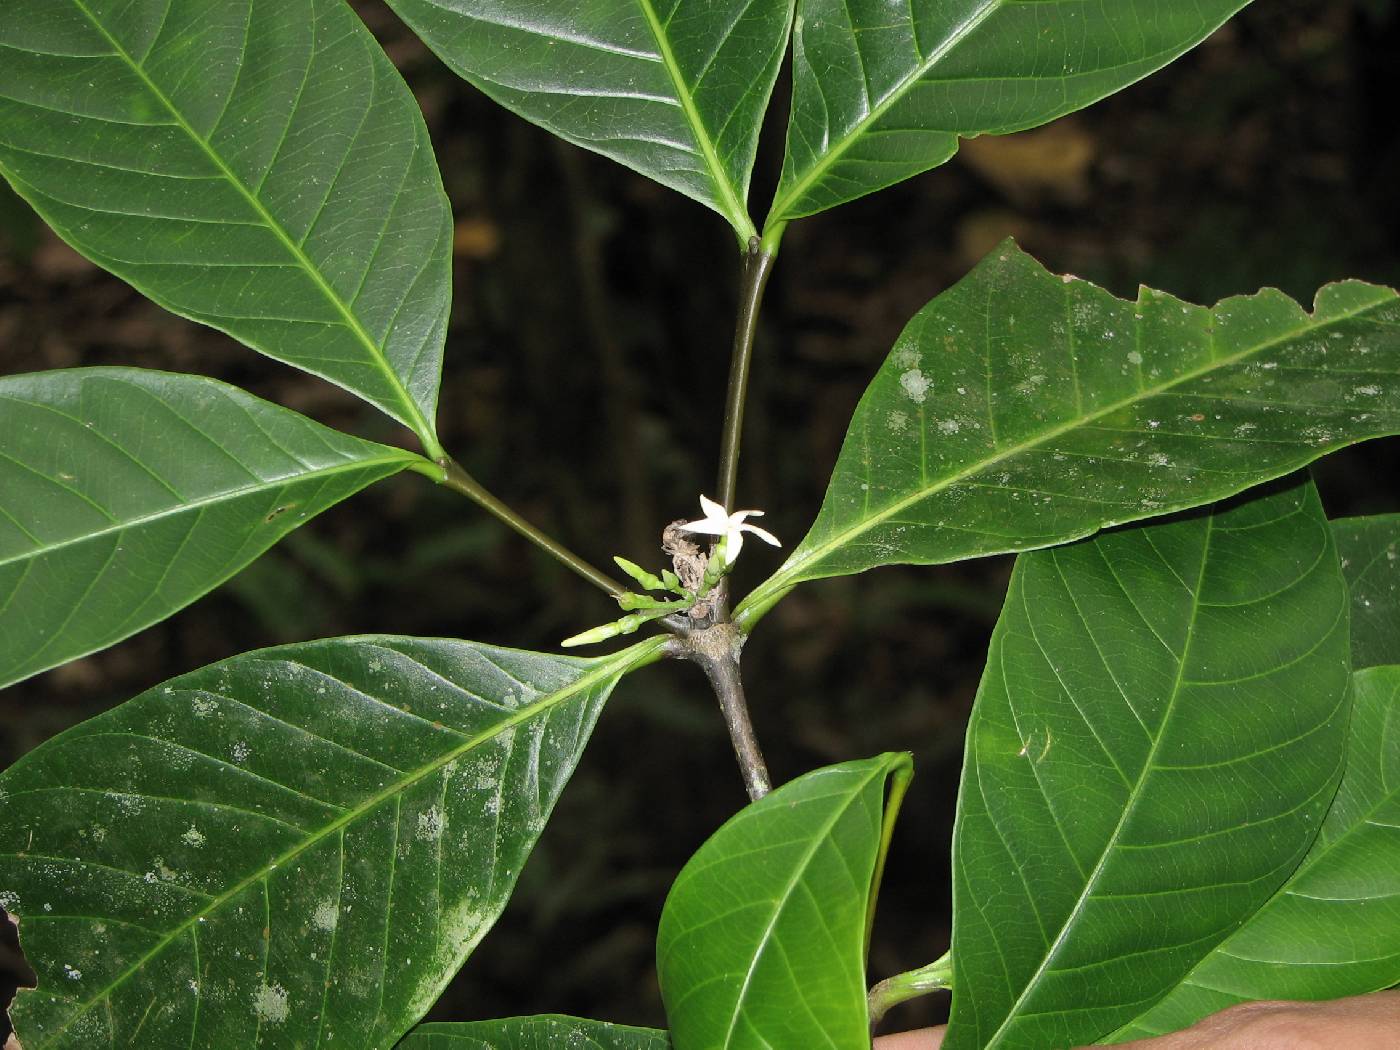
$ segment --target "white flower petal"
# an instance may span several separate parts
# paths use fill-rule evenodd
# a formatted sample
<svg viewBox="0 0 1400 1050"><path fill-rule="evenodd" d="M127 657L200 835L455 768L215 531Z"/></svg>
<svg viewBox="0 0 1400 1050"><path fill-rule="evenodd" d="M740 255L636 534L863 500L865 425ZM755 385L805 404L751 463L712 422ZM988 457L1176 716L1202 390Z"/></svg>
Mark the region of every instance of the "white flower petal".
<svg viewBox="0 0 1400 1050"><path fill-rule="evenodd" d="M768 531L746 523L745 518L763 516L764 511L753 509L742 510L729 514L724 507L702 494L699 501L707 517L696 521L684 523L677 527L686 532L722 537L725 564L730 567L734 564L743 546L742 532L751 532L773 546L781 546L780 541Z"/></svg>
<svg viewBox="0 0 1400 1050"><path fill-rule="evenodd" d="M741 532L737 528L727 533L725 541L725 564L730 567L736 562L743 544L743 540Z"/></svg>
<svg viewBox="0 0 1400 1050"><path fill-rule="evenodd" d="M780 547L781 543L774 535L766 530L756 526L748 524L740 526L744 531L751 532L771 545Z"/></svg>
<svg viewBox="0 0 1400 1050"><path fill-rule="evenodd" d="M718 521L727 521L728 514L724 507L702 494L700 497L700 503L706 515L707 519Z"/></svg>

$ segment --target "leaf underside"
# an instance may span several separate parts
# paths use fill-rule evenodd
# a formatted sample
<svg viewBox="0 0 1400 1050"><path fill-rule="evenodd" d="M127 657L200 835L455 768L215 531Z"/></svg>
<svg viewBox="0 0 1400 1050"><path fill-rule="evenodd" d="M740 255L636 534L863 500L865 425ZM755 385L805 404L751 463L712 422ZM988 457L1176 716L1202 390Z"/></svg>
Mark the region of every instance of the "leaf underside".
<svg viewBox="0 0 1400 1050"><path fill-rule="evenodd" d="M612 158L720 212L745 240L755 232L745 204L761 124L787 42L793 0L540 0L527 4L490 0L389 0L390 5L453 70L503 105L566 140Z"/></svg>
<svg viewBox="0 0 1400 1050"><path fill-rule="evenodd" d="M1356 670L1383 665L1400 665L1400 514L1335 520L1332 525L1344 572L1353 596L1351 620L1352 662Z"/></svg>
<svg viewBox="0 0 1400 1050"><path fill-rule="evenodd" d="M1313 485L1293 481L1260 498L1155 525L1119 530L1079 544L1019 558L970 722L954 837L953 1002L947 1050L1078 1046L1093 1043L1149 1008L1271 896L1295 868L1313 841L1341 774L1348 713L1348 597L1334 546Z"/></svg>
<svg viewBox="0 0 1400 1050"><path fill-rule="evenodd" d="M93 368L0 378L0 687L114 643L164 618L224 581L305 520L370 484L422 460L408 452L352 438L212 379L132 369Z"/></svg>
<svg viewBox="0 0 1400 1050"><path fill-rule="evenodd" d="M373 38L341 0L5 0L0 18L0 170L67 242L173 312L218 328L271 357L296 365L353 391L412 428L430 447L450 293L451 217L422 118L414 98Z"/></svg>
<svg viewBox="0 0 1400 1050"><path fill-rule="evenodd" d="M554 1015L543 1015L478 1022L454 1023L431 1023L417 1027L399 1044L397 1050L562 1050L671 1050L666 1032Z"/></svg>
<svg viewBox="0 0 1400 1050"><path fill-rule="evenodd" d="M906 329L857 407L817 521L781 569L744 602L744 610L763 605L796 582L900 563L928 564L1043 547L1083 537L1103 527L1209 503L1290 471L1347 444L1400 431L1400 298L1392 290L1351 281L1322 288L1312 315L1275 290L1229 299L1209 310L1145 288L1132 303L1076 278L1054 276L1008 241L918 314Z"/></svg>
<svg viewBox="0 0 1400 1050"><path fill-rule="evenodd" d="M1118 91L1177 58L1243 7L1249 0L1200 0L1190 3L1132 0L1090 5L1078 0L913 0L893 5L882 0L799 0L794 38L793 97L783 174L768 224L812 214L896 183L947 161L957 150L959 137L1005 133L1040 125Z"/></svg>
<svg viewBox="0 0 1400 1050"><path fill-rule="evenodd" d="M1330 999L1371 992L1400 983L1400 666L1367 669L1356 674L1346 772L1318 838L1306 858L1281 891L1228 940L1211 953L1153 1010L1115 1034L1114 1041L1149 1037L1181 1028L1239 1001L1274 999Z"/></svg>
<svg viewBox="0 0 1400 1050"><path fill-rule="evenodd" d="M868 911L879 857L886 786L891 778L908 778L908 755L889 755L815 770L787 784L738 813L701 847L681 872L668 895L658 934L658 974L675 1050L758 1050L765 1047L859 1047L868 1045L869 1029L864 982Z"/></svg>
<svg viewBox="0 0 1400 1050"><path fill-rule="evenodd" d="M175 679L42 745L0 777L0 889L6 908L19 915L25 955L40 977L37 991L20 993L11 1014L25 1049L148 1046L388 1048L417 1021L501 911L616 679L649 643L605 661L580 661L453 641L368 636L252 652Z"/></svg>

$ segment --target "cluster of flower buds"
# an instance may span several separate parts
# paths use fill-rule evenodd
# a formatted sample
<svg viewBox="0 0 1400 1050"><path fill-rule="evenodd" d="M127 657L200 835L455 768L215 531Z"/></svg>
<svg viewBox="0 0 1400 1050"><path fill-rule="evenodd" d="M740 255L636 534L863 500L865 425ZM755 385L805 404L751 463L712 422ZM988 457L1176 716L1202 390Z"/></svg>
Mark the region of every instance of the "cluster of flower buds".
<svg viewBox="0 0 1400 1050"><path fill-rule="evenodd" d="M721 579L731 571L743 546L743 533L750 532L773 546L780 546L779 540L769 532L747 522L747 518L762 516L762 510L743 510L729 513L724 507L702 495L699 500L706 517L677 526L684 532L718 537L706 564L703 580L697 588L686 588L673 570L665 569L659 577L623 557L614 557L614 563L645 591L674 596L666 599L628 591L616 597L619 605L629 615L564 640L563 647L573 647L601 642L619 636L633 633L647 623L670 615L686 613L704 600Z"/></svg>

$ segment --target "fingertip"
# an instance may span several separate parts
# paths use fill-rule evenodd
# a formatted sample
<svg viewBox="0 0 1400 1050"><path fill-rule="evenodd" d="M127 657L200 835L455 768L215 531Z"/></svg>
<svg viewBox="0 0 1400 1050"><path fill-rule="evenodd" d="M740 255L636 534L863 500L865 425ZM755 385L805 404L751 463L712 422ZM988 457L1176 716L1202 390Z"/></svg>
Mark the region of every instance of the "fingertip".
<svg viewBox="0 0 1400 1050"><path fill-rule="evenodd" d="M938 1050L942 1045L945 1027L937 1027L879 1037L874 1042L874 1050Z"/></svg>

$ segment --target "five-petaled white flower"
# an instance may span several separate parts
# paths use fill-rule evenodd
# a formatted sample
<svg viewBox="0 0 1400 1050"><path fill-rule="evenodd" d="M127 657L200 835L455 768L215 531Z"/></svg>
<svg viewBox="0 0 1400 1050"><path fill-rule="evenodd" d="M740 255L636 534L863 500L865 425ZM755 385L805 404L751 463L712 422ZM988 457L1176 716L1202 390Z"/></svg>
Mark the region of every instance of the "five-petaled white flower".
<svg viewBox="0 0 1400 1050"><path fill-rule="evenodd" d="M757 510L740 510L731 514L721 505L701 494L700 502L706 516L702 519L680 525L681 529L689 532L723 537L724 542L726 567L733 566L739 554L743 543L742 533L750 532L771 545L781 546L780 541L769 532L745 521L748 517L762 516L764 512Z"/></svg>

